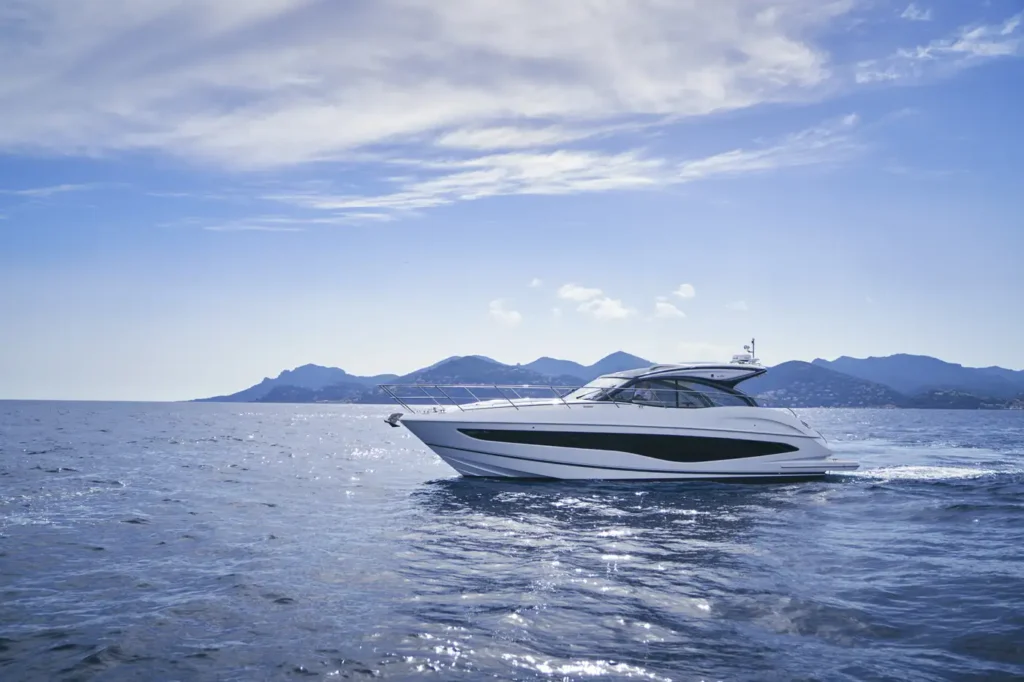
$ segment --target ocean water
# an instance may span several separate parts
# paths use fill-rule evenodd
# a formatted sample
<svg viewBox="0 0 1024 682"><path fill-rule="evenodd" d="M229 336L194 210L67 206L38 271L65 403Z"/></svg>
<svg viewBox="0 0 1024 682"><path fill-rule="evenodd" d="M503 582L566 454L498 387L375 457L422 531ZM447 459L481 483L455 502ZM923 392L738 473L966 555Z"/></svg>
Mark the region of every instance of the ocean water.
<svg viewBox="0 0 1024 682"><path fill-rule="evenodd" d="M382 423L390 406L0 403L0 680L165 680L418 679L463 680L1024 680L1024 412L804 410L801 415L828 436L842 456L861 460L862 471L821 482L790 484L501 482L462 479L405 432Z"/></svg>

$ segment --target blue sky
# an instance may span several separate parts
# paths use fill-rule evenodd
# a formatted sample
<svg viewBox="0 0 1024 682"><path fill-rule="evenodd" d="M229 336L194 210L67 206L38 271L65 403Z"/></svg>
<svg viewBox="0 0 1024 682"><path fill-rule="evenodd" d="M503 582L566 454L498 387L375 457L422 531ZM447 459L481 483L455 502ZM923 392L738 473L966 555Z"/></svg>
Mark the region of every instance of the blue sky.
<svg viewBox="0 0 1024 682"><path fill-rule="evenodd" d="M7 0L0 8L0 276L0 398L183 399L234 391L308 361L364 374L409 371L452 354L482 353L512 363L549 355L589 362L620 348L662 362L726 357L755 335L764 362L915 352L966 364L1022 368L1024 215L1024 2L887 2L880 0L726 0L704 3L622 0L564 2L249 0L245 2Z"/></svg>

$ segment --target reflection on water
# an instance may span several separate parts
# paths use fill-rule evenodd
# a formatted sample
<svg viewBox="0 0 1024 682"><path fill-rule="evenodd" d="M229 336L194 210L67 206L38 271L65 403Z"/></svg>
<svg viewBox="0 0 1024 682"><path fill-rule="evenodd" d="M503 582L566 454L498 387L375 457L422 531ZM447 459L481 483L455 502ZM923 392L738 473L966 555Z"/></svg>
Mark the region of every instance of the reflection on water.
<svg viewBox="0 0 1024 682"><path fill-rule="evenodd" d="M781 485L769 491L762 487L732 484L668 482L638 488L632 484L600 482L508 482L459 478L425 484L409 497L424 512L421 518L430 522L417 528L428 540L443 535L448 546L460 546L480 541L479 534L485 531L491 540L514 551L513 541L523 547L585 548L627 550L642 561L649 559L693 560L708 561L717 555L714 548L732 548L743 543L759 516L777 510L785 503L778 496Z"/></svg>

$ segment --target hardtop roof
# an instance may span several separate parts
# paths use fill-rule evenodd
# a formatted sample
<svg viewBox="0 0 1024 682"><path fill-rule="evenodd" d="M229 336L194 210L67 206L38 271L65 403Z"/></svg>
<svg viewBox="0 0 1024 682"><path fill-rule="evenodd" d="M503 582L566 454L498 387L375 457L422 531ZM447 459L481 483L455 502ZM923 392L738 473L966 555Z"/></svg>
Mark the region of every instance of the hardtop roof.
<svg viewBox="0 0 1024 682"><path fill-rule="evenodd" d="M648 378L680 378L701 379L729 385L734 385L740 382L767 372L767 368L758 364L734 362L717 363L713 362L694 362L692 363L662 364L607 374L603 377L633 379ZM695 370L708 372L703 376L694 374ZM714 370L722 370L722 377L716 377Z"/></svg>

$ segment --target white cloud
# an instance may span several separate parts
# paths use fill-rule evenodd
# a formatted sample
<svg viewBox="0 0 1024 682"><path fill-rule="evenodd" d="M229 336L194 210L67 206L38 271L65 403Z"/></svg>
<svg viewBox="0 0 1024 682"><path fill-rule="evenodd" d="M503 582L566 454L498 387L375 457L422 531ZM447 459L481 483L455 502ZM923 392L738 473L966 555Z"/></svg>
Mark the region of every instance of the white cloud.
<svg viewBox="0 0 1024 682"><path fill-rule="evenodd" d="M679 286L673 293L675 296L685 299L693 299L696 295L695 288L692 284L684 283Z"/></svg>
<svg viewBox="0 0 1024 682"><path fill-rule="evenodd" d="M584 287L573 283L568 283L559 288L557 293L560 298L579 302L593 299L602 295L602 289Z"/></svg>
<svg viewBox="0 0 1024 682"><path fill-rule="evenodd" d="M556 307L552 309L552 316L556 319L560 319L562 316L562 311L560 308Z"/></svg>
<svg viewBox="0 0 1024 682"><path fill-rule="evenodd" d="M489 316L503 326L514 327L519 325L522 321L522 316L520 312L506 308L506 302L500 299L489 302Z"/></svg>
<svg viewBox="0 0 1024 682"><path fill-rule="evenodd" d="M738 300L732 302L727 305L728 309L741 312L749 310L748 306L746 302L742 300Z"/></svg>
<svg viewBox="0 0 1024 682"><path fill-rule="evenodd" d="M901 14L901 18L913 21L930 21L932 18L931 8L921 9L914 3L910 3Z"/></svg>
<svg viewBox="0 0 1024 682"><path fill-rule="evenodd" d="M556 126L538 128L515 127L468 128L453 130L438 137L435 142L438 147L484 151L545 147L554 146L583 139L599 133L597 130L579 129L574 130Z"/></svg>
<svg viewBox="0 0 1024 682"><path fill-rule="evenodd" d="M533 278L529 284L529 287L534 288L538 288L542 286L543 285L543 281L539 278Z"/></svg>
<svg viewBox="0 0 1024 682"><path fill-rule="evenodd" d="M338 224L365 222L377 223L382 222L389 222L395 219L393 215L384 213L362 212L347 212L336 216L334 222ZM309 224L315 222L315 219L308 219Z"/></svg>
<svg viewBox="0 0 1024 682"><path fill-rule="evenodd" d="M656 301L655 306L655 317L667 319L670 318L684 318L687 316L678 308L674 304L662 301Z"/></svg>
<svg viewBox="0 0 1024 682"><path fill-rule="evenodd" d="M19 189L0 189L0 194L34 198L44 198L63 193L92 190L100 186L96 184L62 184L42 187Z"/></svg>
<svg viewBox="0 0 1024 682"><path fill-rule="evenodd" d="M599 3L522 0L513 3L472 0L383 0L358 5L304 0L250 0L246 2L90 0L87 4L54 0L5 0L0 12L5 31L0 47L0 149L68 154L152 150L235 168L268 168L344 158L385 145L414 144L453 149L533 149L585 139L601 128L629 119L696 116L806 98L834 75L827 52L813 40L853 7L853 1L781 0L769 6L764 1L719 0L714 3L677 3L660 0L609 0Z"/></svg>
<svg viewBox="0 0 1024 682"><path fill-rule="evenodd" d="M177 222L172 226L197 226L209 231L235 232L240 231L289 232L299 232L311 227L336 225L342 226L393 221L395 216L389 214L362 212L350 212L316 217L302 217L266 215L223 222L211 222L196 218L188 218Z"/></svg>
<svg viewBox="0 0 1024 682"><path fill-rule="evenodd" d="M578 310L595 318L603 321L625 319L635 314L635 311L624 305L621 300L615 299L605 296L600 296L586 301L578 306Z"/></svg>
<svg viewBox="0 0 1024 682"><path fill-rule="evenodd" d="M612 298L604 294L601 289L584 287L574 283L569 283L560 287L557 293L558 297L570 301L579 302L577 310L596 319L605 321L609 320L624 319L633 315L637 312L623 304L621 300Z"/></svg>
<svg viewBox="0 0 1024 682"><path fill-rule="evenodd" d="M1024 19L1024 12L997 24L970 25L962 27L951 37L933 40L926 45L908 49L904 48L881 60L865 60L856 65L855 80L859 83L868 83L917 79L932 73L941 74L953 72L995 58L1024 55L1024 42L1018 30Z"/></svg>

